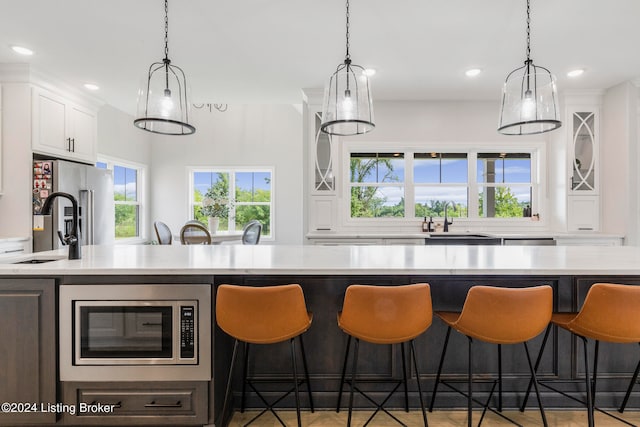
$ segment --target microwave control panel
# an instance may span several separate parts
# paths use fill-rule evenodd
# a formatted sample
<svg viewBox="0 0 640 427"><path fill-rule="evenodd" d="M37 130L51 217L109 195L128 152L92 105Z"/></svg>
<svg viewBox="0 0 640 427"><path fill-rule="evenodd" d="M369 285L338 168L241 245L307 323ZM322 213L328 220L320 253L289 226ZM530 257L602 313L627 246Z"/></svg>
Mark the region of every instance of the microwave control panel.
<svg viewBox="0 0 640 427"><path fill-rule="evenodd" d="M195 306L180 306L180 321L181 325L180 336L180 359L194 359L195 355L195 321L194 323L195 310Z"/></svg>

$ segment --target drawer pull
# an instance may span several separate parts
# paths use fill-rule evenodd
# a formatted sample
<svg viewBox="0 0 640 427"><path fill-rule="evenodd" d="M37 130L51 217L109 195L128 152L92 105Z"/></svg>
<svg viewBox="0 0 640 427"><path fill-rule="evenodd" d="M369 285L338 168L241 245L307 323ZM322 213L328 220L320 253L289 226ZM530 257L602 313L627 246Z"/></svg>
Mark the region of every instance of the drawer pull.
<svg viewBox="0 0 640 427"><path fill-rule="evenodd" d="M91 402L90 405L96 405L100 403L100 404L104 405L111 406L115 409L116 408L121 408L122 406L121 401L116 402L118 403L112 404L108 403L98 402L94 400L94 401Z"/></svg>
<svg viewBox="0 0 640 427"><path fill-rule="evenodd" d="M162 326L162 323L154 322L144 322L143 321L142 326Z"/></svg>
<svg viewBox="0 0 640 427"><path fill-rule="evenodd" d="M149 403L144 405L144 407L149 408L181 408L183 404L179 401L178 401L174 404L158 404L154 402L156 401L153 401Z"/></svg>

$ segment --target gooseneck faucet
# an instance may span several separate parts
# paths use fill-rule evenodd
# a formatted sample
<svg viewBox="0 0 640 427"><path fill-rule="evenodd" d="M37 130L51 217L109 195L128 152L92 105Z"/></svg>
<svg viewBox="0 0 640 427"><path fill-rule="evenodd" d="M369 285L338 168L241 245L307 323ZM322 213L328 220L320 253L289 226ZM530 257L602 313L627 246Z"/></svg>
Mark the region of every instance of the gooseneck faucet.
<svg viewBox="0 0 640 427"><path fill-rule="evenodd" d="M447 216L447 206L450 204L455 211L456 206L454 202L445 202L444 205L444 225L443 232L448 232L449 230L449 225L450 225L454 224L453 223L452 219L449 223Z"/></svg>
<svg viewBox="0 0 640 427"><path fill-rule="evenodd" d="M51 215L51 209L54 199L58 197L63 197L69 199L72 204L72 224L70 234L63 237L63 242L69 245L69 254L68 259L81 259L81 253L80 242L78 236L78 204L76 199L70 194L62 192L54 192L49 195L42 205L41 212L42 215Z"/></svg>

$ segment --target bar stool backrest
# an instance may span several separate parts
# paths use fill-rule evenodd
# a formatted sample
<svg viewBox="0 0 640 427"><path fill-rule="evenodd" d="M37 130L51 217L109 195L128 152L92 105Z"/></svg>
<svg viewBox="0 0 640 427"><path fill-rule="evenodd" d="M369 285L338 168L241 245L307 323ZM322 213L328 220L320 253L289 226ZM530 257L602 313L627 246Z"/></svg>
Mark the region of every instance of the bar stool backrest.
<svg viewBox="0 0 640 427"><path fill-rule="evenodd" d="M228 285L220 285L217 290L216 303L216 321L222 330L238 340L254 344L267 344L281 342L297 336L306 331L311 326L311 316L307 311L303 292L301 287L297 284L259 287Z"/></svg>
<svg viewBox="0 0 640 427"><path fill-rule="evenodd" d="M528 341L541 333L547 326L551 319L553 306L553 292L551 287L547 285L533 287L521 288L508 288L485 286L474 286L469 290L461 313L454 327L466 335L486 342L498 344L513 344Z"/></svg>
<svg viewBox="0 0 640 427"><path fill-rule="evenodd" d="M589 289L582 308L574 320L566 326L573 332L586 338L618 343L631 343L640 342L640 286L605 283L596 283Z"/></svg>
<svg viewBox="0 0 640 427"><path fill-rule="evenodd" d="M414 285L390 286L353 285L347 288L344 300L342 312L339 316L338 321L339 327L351 336L370 342L380 344L390 344L408 341L423 333L432 323L432 304L429 284L412 284Z"/></svg>

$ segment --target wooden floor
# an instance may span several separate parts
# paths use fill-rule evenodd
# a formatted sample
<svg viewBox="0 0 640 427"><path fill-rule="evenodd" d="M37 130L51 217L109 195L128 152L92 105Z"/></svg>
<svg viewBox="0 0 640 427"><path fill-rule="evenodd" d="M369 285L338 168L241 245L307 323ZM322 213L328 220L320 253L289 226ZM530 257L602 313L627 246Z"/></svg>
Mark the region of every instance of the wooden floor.
<svg viewBox="0 0 640 427"><path fill-rule="evenodd" d="M346 426L347 412L323 411L312 413L303 410L302 421L303 426L326 427ZM558 411L546 410L546 414L549 426L574 427L582 427L587 425L586 411ZM455 427L466 426L466 411L435 411L431 413L427 412L429 427ZM524 426L541 426L542 422L538 411L528 410L523 413L516 411L505 411L505 414ZM404 412L400 411L391 412L410 427L423 425L421 411ZM256 427L276 427L281 425L272 414L266 413L250 425ZM229 426L235 427L242 426L259 413L247 411L243 413L236 412ZM597 427L616 427L626 425L613 419L604 414L596 413L595 423ZM379 413L369 425L373 427L395 427L400 426L387 415ZM482 425L488 427L514 425L489 412L485 418ZM367 411L355 411L352 421L352 426L362 426L373 412ZM277 411L278 414L288 426L296 426L296 411ZM628 411L621 415L632 425L640 425L640 412ZM481 415L481 411L474 411L474 425L477 425Z"/></svg>

